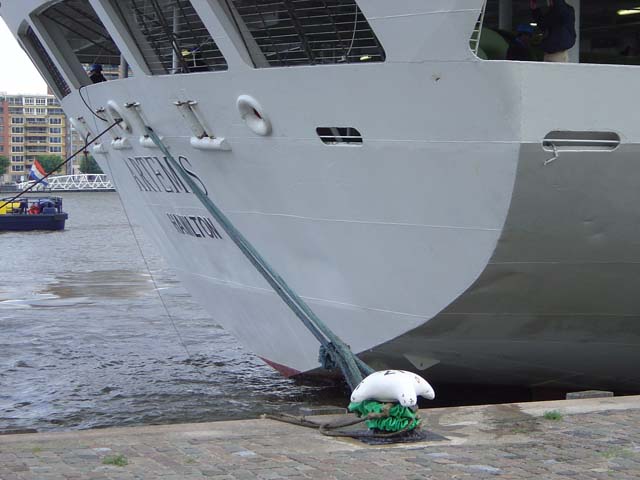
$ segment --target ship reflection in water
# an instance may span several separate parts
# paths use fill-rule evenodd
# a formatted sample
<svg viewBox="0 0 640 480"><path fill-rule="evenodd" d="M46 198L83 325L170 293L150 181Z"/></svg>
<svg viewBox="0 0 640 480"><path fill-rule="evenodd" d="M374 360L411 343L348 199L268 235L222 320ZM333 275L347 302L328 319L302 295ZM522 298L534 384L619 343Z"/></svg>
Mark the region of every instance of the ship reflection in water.
<svg viewBox="0 0 640 480"><path fill-rule="evenodd" d="M71 218L65 232L1 233L0 262L5 280L0 287L0 433L10 431L61 429L204 421L226 418L254 417L266 411L290 410L298 406L314 404L343 404L348 397L339 389L315 384L302 384L286 379L245 350L193 301L174 278L152 246L135 230L165 302L192 356L189 360L161 304L115 193L66 194L64 201Z"/></svg>

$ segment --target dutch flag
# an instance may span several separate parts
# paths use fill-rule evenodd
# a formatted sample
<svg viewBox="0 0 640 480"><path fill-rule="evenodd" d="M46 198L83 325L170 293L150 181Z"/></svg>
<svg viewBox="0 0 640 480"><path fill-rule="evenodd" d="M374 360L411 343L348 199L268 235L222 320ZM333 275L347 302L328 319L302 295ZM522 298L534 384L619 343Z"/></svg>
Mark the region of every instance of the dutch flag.
<svg viewBox="0 0 640 480"><path fill-rule="evenodd" d="M47 180L43 180L47 173L37 159L36 159L32 165L29 175L29 179L34 180L37 182L41 183L46 186L49 183L45 181Z"/></svg>

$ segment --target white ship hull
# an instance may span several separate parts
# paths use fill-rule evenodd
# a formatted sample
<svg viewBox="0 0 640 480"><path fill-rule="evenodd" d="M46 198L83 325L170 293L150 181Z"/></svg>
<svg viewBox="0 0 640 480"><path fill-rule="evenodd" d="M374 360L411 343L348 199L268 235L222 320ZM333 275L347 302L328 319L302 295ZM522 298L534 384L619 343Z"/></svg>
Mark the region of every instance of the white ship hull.
<svg viewBox="0 0 640 480"><path fill-rule="evenodd" d="M628 94L637 82L638 67L481 61L468 49L468 35L477 20L482 1L404 2L405 13L391 2L360 2L388 53L386 63L254 69L226 50L229 71L158 77L141 76L89 86L81 91L91 108L139 102L141 115L206 188L209 196L326 324L375 367L426 368L429 380L540 386L578 386L637 390L640 379L634 368L640 358L640 298L634 293L640 283L640 214L637 183L640 131ZM114 149L109 138L95 155L124 200L127 209L155 241L184 284L220 324L248 348L287 375L318 370L318 344L217 225L195 197L169 175L159 150L142 146L138 140L143 133L130 118L132 133L118 132L131 146L125 150ZM617 132L622 142L615 150L578 148L545 165L554 154L542 146L542 139L550 132ZM173 102L194 100L208 128L227 141L230 151L193 149L190 129ZM259 137L246 126L235 107L241 94L257 98L272 123L273 134ZM363 133L362 146L331 146L321 143L314 131L322 126L351 126ZM91 116L76 90L61 102L71 118L85 117L93 134L109 125ZM3 16L17 29L21 15L40 2L26 1L27 7L3 6ZM595 95L607 84L607 95Z"/></svg>

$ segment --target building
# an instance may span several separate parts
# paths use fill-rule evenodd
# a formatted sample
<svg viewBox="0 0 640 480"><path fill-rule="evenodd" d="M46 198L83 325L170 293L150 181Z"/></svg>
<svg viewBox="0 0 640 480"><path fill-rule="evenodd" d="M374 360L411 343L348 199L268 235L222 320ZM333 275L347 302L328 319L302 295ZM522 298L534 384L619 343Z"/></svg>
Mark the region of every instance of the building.
<svg viewBox="0 0 640 480"><path fill-rule="evenodd" d="M0 94L0 155L7 157L10 161L10 165L5 175L0 176L0 183L9 183L18 182L26 179L32 164L38 156L47 155L57 155L63 159L68 156L70 130L68 121L57 99L51 95L16 95Z"/></svg>

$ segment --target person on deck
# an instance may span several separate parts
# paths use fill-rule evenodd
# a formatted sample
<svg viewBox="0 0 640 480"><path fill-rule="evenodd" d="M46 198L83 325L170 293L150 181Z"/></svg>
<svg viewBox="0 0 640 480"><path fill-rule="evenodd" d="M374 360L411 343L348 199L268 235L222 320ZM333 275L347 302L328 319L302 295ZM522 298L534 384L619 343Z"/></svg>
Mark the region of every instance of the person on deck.
<svg viewBox="0 0 640 480"><path fill-rule="evenodd" d="M507 51L506 60L525 61L533 61L533 55L530 46L534 28L527 24L519 24L516 30L517 35L510 43Z"/></svg>
<svg viewBox="0 0 640 480"><path fill-rule="evenodd" d="M93 84L104 82L106 81L106 79L102 73L102 65L98 64L92 64L89 71L89 76Z"/></svg>
<svg viewBox="0 0 640 480"><path fill-rule="evenodd" d="M530 7L532 11L533 17L539 28L543 31L544 37L541 45L544 52L544 62L569 62L568 50L574 46L576 41L575 18L575 12L574 8L566 3L566 0L542 0L548 5L540 7L538 5L538 0L530 0Z"/></svg>

